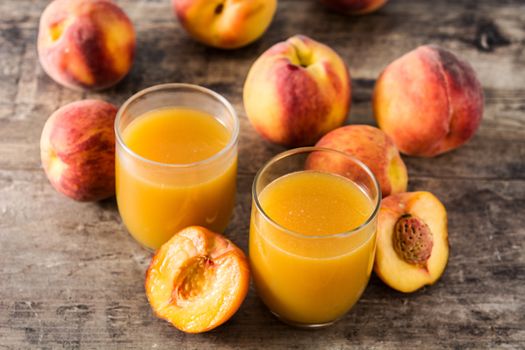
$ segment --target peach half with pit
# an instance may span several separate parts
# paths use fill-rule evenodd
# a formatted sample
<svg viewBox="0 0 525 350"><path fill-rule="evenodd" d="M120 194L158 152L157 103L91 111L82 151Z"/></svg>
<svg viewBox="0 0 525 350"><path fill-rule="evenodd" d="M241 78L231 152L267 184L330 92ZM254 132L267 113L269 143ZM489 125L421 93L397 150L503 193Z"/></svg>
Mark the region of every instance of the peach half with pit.
<svg viewBox="0 0 525 350"><path fill-rule="evenodd" d="M407 293L415 291L426 285L434 284L444 272L448 259L449 252L447 218L446 209L436 196L429 192L420 191L393 194L383 200L378 217L377 238L377 247L374 268L375 273L388 285L394 289Z"/></svg>
<svg viewBox="0 0 525 350"><path fill-rule="evenodd" d="M153 310L157 316L169 322L178 329L188 333L198 333L208 331L227 321L239 309L247 294L249 285L250 273L247 259L242 250L224 236L199 226L190 226L177 233L156 252L146 273L145 287L148 300Z"/></svg>

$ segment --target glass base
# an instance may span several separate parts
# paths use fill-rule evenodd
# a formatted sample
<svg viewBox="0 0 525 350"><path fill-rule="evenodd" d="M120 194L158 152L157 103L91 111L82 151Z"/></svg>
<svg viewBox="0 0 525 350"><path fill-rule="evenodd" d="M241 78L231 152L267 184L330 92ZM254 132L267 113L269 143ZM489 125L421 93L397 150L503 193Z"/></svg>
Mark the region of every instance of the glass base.
<svg viewBox="0 0 525 350"><path fill-rule="evenodd" d="M291 321L270 310L270 312L282 322L286 324L297 328L308 329L319 329L324 328L330 326L339 320L339 318L334 320L323 323L301 323L293 321Z"/></svg>
<svg viewBox="0 0 525 350"><path fill-rule="evenodd" d="M156 253L156 249L153 249L144 245L139 243L140 246L145 250L153 255Z"/></svg>
<svg viewBox="0 0 525 350"><path fill-rule="evenodd" d="M153 255L156 253L157 249L154 249L149 247L145 245L141 242L136 239L135 238L128 230L128 234L134 241L137 244L144 250L148 252Z"/></svg>

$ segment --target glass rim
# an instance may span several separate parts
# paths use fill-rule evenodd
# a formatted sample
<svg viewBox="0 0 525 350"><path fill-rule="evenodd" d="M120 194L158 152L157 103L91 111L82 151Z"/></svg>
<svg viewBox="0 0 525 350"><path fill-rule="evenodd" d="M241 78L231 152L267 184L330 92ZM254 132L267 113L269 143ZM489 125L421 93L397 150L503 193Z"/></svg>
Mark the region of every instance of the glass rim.
<svg viewBox="0 0 525 350"><path fill-rule="evenodd" d="M256 209L260 212L264 219L269 222L278 229L290 235L303 239L326 239L347 237L359 231L371 223L374 218L378 215L382 198L382 195L378 181L372 171L361 161L355 157L341 151L323 147L311 146L296 148L281 152L265 163L261 169L256 173L252 186L252 195ZM257 194L257 184L262 173L270 166L276 162L287 157L301 153L311 153L316 151L320 151L338 154L352 161L363 169L371 178L374 185L377 195L376 203L372 212L364 222L358 226L350 230L328 235L311 235L303 234L287 228L278 223L269 216L262 207Z"/></svg>
<svg viewBox="0 0 525 350"><path fill-rule="evenodd" d="M237 114L231 103L225 97L214 91L205 87L194 84L182 83L166 83L164 84L157 84L141 90L137 92L127 99L119 108L115 117L114 128L117 143L131 156L141 161L155 166L180 169L196 167L210 163L224 155L236 145L238 140L240 128L240 122ZM207 95L216 100L225 107L229 114L233 117L234 123L230 139L226 145L221 150L209 157L195 162L187 163L165 163L149 159L138 154L126 145L122 137L119 125L125 110L136 100L150 93L169 89L187 89Z"/></svg>

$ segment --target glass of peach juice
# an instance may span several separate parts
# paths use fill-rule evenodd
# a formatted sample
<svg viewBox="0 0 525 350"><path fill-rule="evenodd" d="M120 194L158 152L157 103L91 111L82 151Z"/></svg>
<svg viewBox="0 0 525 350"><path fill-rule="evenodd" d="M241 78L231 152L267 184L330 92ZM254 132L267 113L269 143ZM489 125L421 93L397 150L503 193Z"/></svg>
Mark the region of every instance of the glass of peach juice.
<svg viewBox="0 0 525 350"><path fill-rule="evenodd" d="M162 84L142 90L127 100L119 110L115 122L116 146L116 195L119 212L130 234L141 244L151 250L158 248L180 230L191 225L200 225L216 232L223 232L231 217L235 201L239 120L231 104L222 96L206 88L187 84Z"/></svg>
<svg viewBox="0 0 525 350"><path fill-rule="evenodd" d="M360 161L342 152L314 147L306 147L287 151L276 156L263 166L254 179L252 194L253 198L249 242L249 253L254 282L258 294L271 312L286 323L301 327L320 327L330 325L350 310L360 297L368 283L373 265L376 243L376 223L381 197L378 183L371 171Z"/></svg>

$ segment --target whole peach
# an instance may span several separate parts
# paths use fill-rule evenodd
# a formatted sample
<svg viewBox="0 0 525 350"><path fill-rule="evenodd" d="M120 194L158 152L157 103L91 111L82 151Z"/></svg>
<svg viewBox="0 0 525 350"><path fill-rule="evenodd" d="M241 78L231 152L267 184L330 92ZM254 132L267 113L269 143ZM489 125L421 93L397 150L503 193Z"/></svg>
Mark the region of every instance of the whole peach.
<svg viewBox="0 0 525 350"><path fill-rule="evenodd" d="M96 201L113 195L115 191L115 178L114 165L115 142L113 125L117 110L112 104L99 100L83 100L68 104L55 111L46 122L41 137L40 144L42 165L50 182L56 190L75 200L82 201Z"/></svg>
<svg viewBox="0 0 525 350"><path fill-rule="evenodd" d="M321 0L322 3L335 10L342 13L347 14L365 14L370 13L377 10L385 5L388 0Z"/></svg>
<svg viewBox="0 0 525 350"><path fill-rule="evenodd" d="M277 0L172 0L172 6L175 13L183 27L193 38L209 46L226 49L232 49L244 46L256 40L263 35L272 21L277 5Z"/></svg>
<svg viewBox="0 0 525 350"><path fill-rule="evenodd" d="M247 116L257 131L265 138L275 143L287 146L300 146L313 144L327 132L342 125L346 119L350 109L351 82L349 72L345 63L337 53L327 46L302 35L297 35L274 45L260 56L251 67L246 79L243 92L244 105Z"/></svg>
<svg viewBox="0 0 525 350"><path fill-rule="evenodd" d="M115 4L109 0L55 0L49 4L42 14L40 21L38 39L38 54L41 65L48 75L59 84L76 90L97 90L107 88L117 83L129 72L133 62L136 43L134 27L125 13Z"/></svg>
<svg viewBox="0 0 525 350"><path fill-rule="evenodd" d="M348 125L336 129L328 133L317 142L316 146L321 147L335 149L346 153L353 156L361 161L370 168L376 177L380 185L383 197L385 197L391 194L406 191L408 180L407 169L397 149L391 139L383 132L379 129L368 125ZM341 169L340 164L330 162L329 164L325 164L324 169L330 169L336 173L344 173L345 169ZM318 159L318 162L324 160Z"/></svg>
<svg viewBox="0 0 525 350"><path fill-rule="evenodd" d="M380 128L391 137L400 151L408 155L432 157L459 147L469 140L477 130L482 117L484 100L482 88L472 67L449 51L434 45L426 45L411 51L387 66L376 82L373 99L374 116Z"/></svg>

